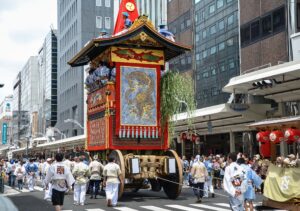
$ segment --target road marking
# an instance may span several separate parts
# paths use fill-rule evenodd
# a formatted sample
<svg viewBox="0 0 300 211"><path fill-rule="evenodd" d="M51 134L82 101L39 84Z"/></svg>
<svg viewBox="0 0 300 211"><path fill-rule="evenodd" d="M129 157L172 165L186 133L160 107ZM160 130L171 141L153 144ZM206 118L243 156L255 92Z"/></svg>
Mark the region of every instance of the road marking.
<svg viewBox="0 0 300 211"><path fill-rule="evenodd" d="M43 191L44 189L38 186L35 186L34 189L39 191Z"/></svg>
<svg viewBox="0 0 300 211"><path fill-rule="evenodd" d="M187 211L202 211L204 210L192 208L184 206L178 205L165 205L165 206L173 208L182 210Z"/></svg>
<svg viewBox="0 0 300 211"><path fill-rule="evenodd" d="M139 210L129 208L127 207L113 207L114 209L122 211L137 211Z"/></svg>
<svg viewBox="0 0 300 211"><path fill-rule="evenodd" d="M191 204L189 205L201 208L213 210L220 211L230 211L230 209L226 209L218 207L211 206L202 204Z"/></svg>
<svg viewBox="0 0 300 211"><path fill-rule="evenodd" d="M230 205L226 203L214 203L214 204L222 207L226 207L230 208Z"/></svg>
<svg viewBox="0 0 300 211"><path fill-rule="evenodd" d="M86 209L86 211L105 211L105 210L97 208L93 208L95 209Z"/></svg>
<svg viewBox="0 0 300 211"><path fill-rule="evenodd" d="M166 209L154 206L139 206L141 207L148 210L157 211L172 211L167 209Z"/></svg>

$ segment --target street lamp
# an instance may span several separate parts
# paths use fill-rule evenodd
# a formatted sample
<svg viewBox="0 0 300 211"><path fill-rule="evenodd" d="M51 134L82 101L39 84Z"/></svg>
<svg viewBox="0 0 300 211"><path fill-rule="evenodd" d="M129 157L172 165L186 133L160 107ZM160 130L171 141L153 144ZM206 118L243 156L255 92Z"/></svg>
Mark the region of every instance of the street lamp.
<svg viewBox="0 0 300 211"><path fill-rule="evenodd" d="M71 122L77 125L82 129L84 130L84 128L77 120L71 119L67 119L63 121L66 123Z"/></svg>

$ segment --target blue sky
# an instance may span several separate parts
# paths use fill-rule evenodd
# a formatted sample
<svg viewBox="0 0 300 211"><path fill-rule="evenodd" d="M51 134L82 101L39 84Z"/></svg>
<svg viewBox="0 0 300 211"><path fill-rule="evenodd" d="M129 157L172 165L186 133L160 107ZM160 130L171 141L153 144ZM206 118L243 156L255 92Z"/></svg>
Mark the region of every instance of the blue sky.
<svg viewBox="0 0 300 211"><path fill-rule="evenodd" d="M0 82L5 84L4 88L0 88L0 103L4 97L13 93L13 84L18 72L22 69L29 57L37 54L43 43L44 38L50 30L51 24L56 30L57 26L57 14L56 10L57 6L57 0L0 0Z"/></svg>

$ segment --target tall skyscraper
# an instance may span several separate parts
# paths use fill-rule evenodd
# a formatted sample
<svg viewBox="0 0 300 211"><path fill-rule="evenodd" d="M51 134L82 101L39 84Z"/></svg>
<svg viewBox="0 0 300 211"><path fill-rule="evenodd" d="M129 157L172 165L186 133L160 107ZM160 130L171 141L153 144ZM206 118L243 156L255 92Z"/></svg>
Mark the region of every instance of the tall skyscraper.
<svg viewBox="0 0 300 211"><path fill-rule="evenodd" d="M38 134L34 134L34 136L43 136L46 132L46 128L55 126L57 119L57 30L51 30L47 35L44 41L43 45L38 54L39 75L38 104Z"/></svg>
<svg viewBox="0 0 300 211"><path fill-rule="evenodd" d="M17 144L18 141L27 139L32 136L32 119L33 113L37 112L38 96L38 82L39 78L38 69L38 61L37 56L31 56L28 60L25 65L20 72L17 77L14 84L14 93L13 100L14 104L13 109L13 130L14 142Z"/></svg>
<svg viewBox="0 0 300 211"><path fill-rule="evenodd" d="M99 36L99 32L106 30L110 34L112 33L114 24L113 10L114 6L114 0L58 0L58 38L58 71L57 75L58 81L58 111L56 128L57 128L68 137L79 135L84 133L82 128L76 124L64 121L67 119L71 119L78 122L82 127L84 124L84 106L85 100L83 96L84 90L84 71L83 67L72 68L66 63L78 52L79 52L88 41Z"/></svg>
<svg viewBox="0 0 300 211"><path fill-rule="evenodd" d="M194 51L195 55L196 71L196 92L197 106L201 108L223 103L227 102L229 98L229 94L221 92L222 87L227 84L230 78L239 74L239 32L238 9L238 0L215 0L205 1L197 0L194 5L195 29Z"/></svg>

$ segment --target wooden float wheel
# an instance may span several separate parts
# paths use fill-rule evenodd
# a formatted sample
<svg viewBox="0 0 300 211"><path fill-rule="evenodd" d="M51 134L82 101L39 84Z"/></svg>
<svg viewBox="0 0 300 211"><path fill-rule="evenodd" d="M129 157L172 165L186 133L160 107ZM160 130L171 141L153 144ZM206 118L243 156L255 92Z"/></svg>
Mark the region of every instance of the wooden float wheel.
<svg viewBox="0 0 300 211"><path fill-rule="evenodd" d="M119 186L119 191L118 198L121 198L123 194L124 190L125 178L125 167L124 158L120 150L116 150L112 151L110 155L114 156L115 160L116 163L120 166L121 172L121 177L122 181Z"/></svg>
<svg viewBox="0 0 300 211"><path fill-rule="evenodd" d="M163 187L164 191L168 197L168 198L172 199L176 199L180 194L182 189L183 178L183 174L181 161L179 157L175 151L173 150L168 150L165 154L171 158L175 158L176 162L176 173L172 174L169 174L163 178L166 180L161 180L161 183Z"/></svg>

